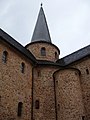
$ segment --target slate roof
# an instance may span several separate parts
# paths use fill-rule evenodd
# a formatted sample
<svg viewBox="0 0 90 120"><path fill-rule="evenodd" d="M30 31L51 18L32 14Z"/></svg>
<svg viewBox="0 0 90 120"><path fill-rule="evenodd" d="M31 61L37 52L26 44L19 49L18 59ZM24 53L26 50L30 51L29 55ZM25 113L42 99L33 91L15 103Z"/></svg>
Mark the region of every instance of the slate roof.
<svg viewBox="0 0 90 120"><path fill-rule="evenodd" d="M42 6L41 6L38 17L36 25L34 31L31 41L31 42L40 41L45 41L51 43L51 40L48 27L46 19Z"/></svg>
<svg viewBox="0 0 90 120"><path fill-rule="evenodd" d="M0 40L0 41L3 40L16 49L20 52L25 56L28 58L34 63L41 65L52 65L64 67L79 60L84 58L88 56L90 56L90 45L87 46L69 55L58 60L57 61L56 63L50 61L42 60L36 60L36 59L32 53L19 43L5 32L1 29L0 30L0 38L3 38L1 39Z"/></svg>
<svg viewBox="0 0 90 120"><path fill-rule="evenodd" d="M57 63L61 66L66 66L79 60L88 56L90 56L90 45L87 46L69 55L58 60L57 59Z"/></svg>
<svg viewBox="0 0 90 120"><path fill-rule="evenodd" d="M0 42L2 39L6 42L11 45L11 46L15 48L25 56L31 60L33 60L31 61L35 63L36 61L36 59L30 51L25 48L19 43L5 32L0 28L0 37L2 38L1 40L0 38Z"/></svg>

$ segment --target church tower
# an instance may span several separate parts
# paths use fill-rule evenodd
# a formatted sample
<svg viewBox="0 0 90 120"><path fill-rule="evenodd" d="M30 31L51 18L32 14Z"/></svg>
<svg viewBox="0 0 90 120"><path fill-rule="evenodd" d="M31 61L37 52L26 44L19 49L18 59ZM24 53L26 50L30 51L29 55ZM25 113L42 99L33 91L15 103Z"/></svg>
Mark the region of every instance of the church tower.
<svg viewBox="0 0 90 120"><path fill-rule="evenodd" d="M32 114L32 119L37 120L55 120L56 118L55 98L54 82L53 78L53 74L57 69L56 63L55 63L59 58L60 51L59 51L58 47L53 44L52 43L48 27L46 19L42 5L41 5L38 17L36 24L31 41L32 42L27 45L26 44L26 48L35 56L38 61L38 65L35 65L33 69L32 89Z"/></svg>
<svg viewBox="0 0 90 120"><path fill-rule="evenodd" d="M33 34L31 41L32 42L27 45L26 46L27 49L30 50L31 53L39 60L45 60L54 62L59 59L59 56L60 52L58 48L58 47L53 44L52 43L48 27L46 19L42 5L41 6L38 17L35 28Z"/></svg>

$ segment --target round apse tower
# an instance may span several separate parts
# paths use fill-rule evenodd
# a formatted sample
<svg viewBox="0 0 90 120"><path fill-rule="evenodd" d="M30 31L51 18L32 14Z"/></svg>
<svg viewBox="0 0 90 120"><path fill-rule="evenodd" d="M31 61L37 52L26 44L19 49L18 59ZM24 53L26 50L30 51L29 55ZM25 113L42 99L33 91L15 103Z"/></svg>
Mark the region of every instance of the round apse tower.
<svg viewBox="0 0 90 120"><path fill-rule="evenodd" d="M42 6L41 6L38 17L36 25L34 31L31 41L31 43L27 44L26 47L36 58L38 60L45 60L54 62L58 60L59 58L60 51L57 46L56 46L53 44L52 43L50 36L48 27L44 12Z"/></svg>

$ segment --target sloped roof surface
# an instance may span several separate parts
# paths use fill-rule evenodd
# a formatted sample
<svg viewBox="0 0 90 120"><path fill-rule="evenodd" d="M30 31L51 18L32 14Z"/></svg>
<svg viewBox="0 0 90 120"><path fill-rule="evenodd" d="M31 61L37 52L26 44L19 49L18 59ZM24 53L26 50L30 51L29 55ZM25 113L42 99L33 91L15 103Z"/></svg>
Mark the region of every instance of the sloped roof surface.
<svg viewBox="0 0 90 120"><path fill-rule="evenodd" d="M87 56L90 56L90 45L87 46L69 55L58 60L57 59L56 65L55 63L51 63L55 65L61 66L61 67L66 66L83 58ZM4 41L8 43L13 47L15 48L24 55L31 60L33 61L31 62L37 63L41 63L39 64L43 63L44 65L44 61L43 60L39 62L38 62L31 52L24 47L14 39L1 29L0 30L0 37L3 38ZM46 65L46 60L45 63ZM2 40L1 38L0 40ZM48 63L49 65L49 62Z"/></svg>
<svg viewBox="0 0 90 120"><path fill-rule="evenodd" d="M15 48L20 52L26 56L26 57L30 59L34 62L36 62L36 59L30 51L25 48L19 43L5 32L1 29L0 30L0 37L3 38L4 42L5 41ZM2 40L1 38L0 40Z"/></svg>
<svg viewBox="0 0 90 120"><path fill-rule="evenodd" d="M51 40L48 27L47 23L44 12L42 6L41 6L40 10L37 21L34 31L31 41L31 42L40 41L45 41L51 43Z"/></svg>
<svg viewBox="0 0 90 120"><path fill-rule="evenodd" d="M90 55L90 45L89 45L85 47L67 56L58 60L57 63L58 63L62 66L65 66L70 64L83 58Z"/></svg>

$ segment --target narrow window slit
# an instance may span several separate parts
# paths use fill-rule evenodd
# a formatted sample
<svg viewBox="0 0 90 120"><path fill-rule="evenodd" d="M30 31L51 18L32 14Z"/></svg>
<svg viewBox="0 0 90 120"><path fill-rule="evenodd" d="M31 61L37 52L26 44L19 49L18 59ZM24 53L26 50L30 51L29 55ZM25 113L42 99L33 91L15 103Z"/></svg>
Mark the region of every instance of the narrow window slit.
<svg viewBox="0 0 90 120"><path fill-rule="evenodd" d="M89 70L87 68L86 70L87 76L89 74Z"/></svg>
<svg viewBox="0 0 90 120"><path fill-rule="evenodd" d="M55 58L58 59L58 55L56 51L55 54Z"/></svg>
<svg viewBox="0 0 90 120"><path fill-rule="evenodd" d="M41 50L41 56L46 56L46 51L45 47L42 47Z"/></svg>
<svg viewBox="0 0 90 120"><path fill-rule="evenodd" d="M25 69L25 63L22 62L21 65L21 73L24 73Z"/></svg>
<svg viewBox="0 0 90 120"><path fill-rule="evenodd" d="M35 103L35 108L38 109L39 109L39 100L36 100Z"/></svg>
<svg viewBox="0 0 90 120"><path fill-rule="evenodd" d="M82 116L82 120L85 120L85 116Z"/></svg>
<svg viewBox="0 0 90 120"><path fill-rule="evenodd" d="M17 116L21 117L22 113L22 108L23 104L24 103L20 102L18 104L18 111Z"/></svg>
<svg viewBox="0 0 90 120"><path fill-rule="evenodd" d="M2 57L2 62L5 63L7 62L7 58L8 52L6 51L4 51Z"/></svg>

